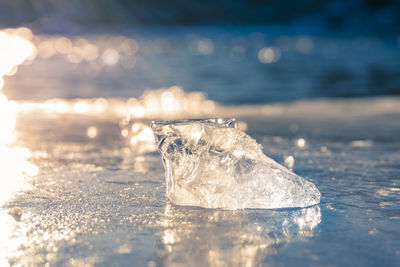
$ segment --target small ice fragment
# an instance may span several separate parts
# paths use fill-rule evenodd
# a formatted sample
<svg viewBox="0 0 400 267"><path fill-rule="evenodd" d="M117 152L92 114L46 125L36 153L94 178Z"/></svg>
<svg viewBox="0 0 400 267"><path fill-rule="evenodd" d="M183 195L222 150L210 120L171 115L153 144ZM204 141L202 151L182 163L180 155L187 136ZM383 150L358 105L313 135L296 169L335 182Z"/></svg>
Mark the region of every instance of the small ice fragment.
<svg viewBox="0 0 400 267"><path fill-rule="evenodd" d="M244 132L237 128L234 119L227 120L217 119L200 119L194 120L159 121L152 123L151 127L156 138L157 145L162 157L165 168L166 178L166 193L171 202L178 205L198 206L206 208L219 208L232 210L246 208L272 209L277 208L304 207L320 203L320 193L314 184L303 179L265 155L262 151L262 146Z"/></svg>

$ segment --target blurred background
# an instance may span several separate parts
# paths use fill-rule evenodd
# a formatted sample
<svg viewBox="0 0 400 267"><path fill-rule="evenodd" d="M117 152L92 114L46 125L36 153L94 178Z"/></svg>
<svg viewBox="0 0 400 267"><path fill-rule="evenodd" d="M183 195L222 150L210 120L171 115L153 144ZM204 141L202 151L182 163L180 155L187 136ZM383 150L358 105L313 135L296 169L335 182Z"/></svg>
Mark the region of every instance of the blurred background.
<svg viewBox="0 0 400 267"><path fill-rule="evenodd" d="M3 91L12 99L30 99L41 100L58 97L64 98L117 97L139 97L145 90L180 85L188 92L199 91L206 92L211 100L231 104L262 103L314 98L395 95L400 93L400 35L400 6L397 0L316 1L312 0L302 1L204 1L198 2L153 0L149 1L56 1L2 0L0 4L0 28L25 26L34 33L30 38L36 49L37 55L32 66L20 68L13 79L5 77L8 86Z"/></svg>
<svg viewBox="0 0 400 267"><path fill-rule="evenodd" d="M221 25L289 25L306 28L335 30L340 31L365 33L398 34L399 15L400 9L398 0L357 0L353 1L333 0L319 1L315 0L293 1L285 0L281 1L273 0L254 0L250 1L240 0L234 2L221 0L213 1L189 2L181 0L170 1L156 0L146 1L134 0L98 1L92 0L80 1L76 0L70 1L41 0L37 1L21 0L3 0L0 5L1 9L1 25L8 27L28 23L47 31L64 31L69 32L85 28L101 28L106 26L119 25L133 26L144 25L208 25L212 24Z"/></svg>

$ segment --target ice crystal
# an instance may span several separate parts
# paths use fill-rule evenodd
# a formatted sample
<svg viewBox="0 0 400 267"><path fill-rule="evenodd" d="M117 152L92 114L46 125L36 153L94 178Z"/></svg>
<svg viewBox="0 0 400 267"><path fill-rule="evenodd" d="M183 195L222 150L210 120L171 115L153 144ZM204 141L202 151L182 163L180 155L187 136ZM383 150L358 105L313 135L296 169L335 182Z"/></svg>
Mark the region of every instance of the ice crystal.
<svg viewBox="0 0 400 267"><path fill-rule="evenodd" d="M320 193L314 184L300 177L265 155L262 150L262 146L244 132L237 128L234 119L227 120L219 119L201 119L195 120L159 121L152 123L151 127L155 135L157 144L163 160L166 176L166 195L174 204L181 205L198 206L206 208L238 209L245 208L259 208L264 209L298 207L304 207L320 203Z"/></svg>

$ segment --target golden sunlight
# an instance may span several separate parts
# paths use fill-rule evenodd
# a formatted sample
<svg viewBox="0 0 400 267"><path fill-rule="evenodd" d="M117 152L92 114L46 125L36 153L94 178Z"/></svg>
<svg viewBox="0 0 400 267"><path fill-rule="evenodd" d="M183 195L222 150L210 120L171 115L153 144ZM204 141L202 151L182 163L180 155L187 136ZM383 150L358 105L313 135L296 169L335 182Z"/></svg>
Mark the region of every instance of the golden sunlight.
<svg viewBox="0 0 400 267"><path fill-rule="evenodd" d="M0 93L0 208L18 192L30 188L25 178L37 175L39 171L38 167L27 160L31 157L31 153L27 148L13 146L15 139L14 130L18 109L18 104L13 101L9 101L6 96ZM18 28L20 29L0 31L0 91L4 85L3 77L6 75L14 75L17 71L17 66L21 64L26 60L33 60L36 55L36 50L32 43L28 40L32 38L32 32L27 28ZM21 216L11 211L7 213L5 210L0 210L0 217L3 222L0 228L0 266L8 265L7 254L18 245L13 242L12 236L16 221Z"/></svg>
<svg viewBox="0 0 400 267"><path fill-rule="evenodd" d="M38 174L38 168L26 160L30 157L30 153L27 149L13 146L12 145L15 140L14 131L18 109L18 104L13 101L9 101L6 96L0 93L0 168L1 172L0 181L0 207L16 192L26 188L25 177ZM15 74L18 65L22 64L27 59L32 59L35 55L35 48L29 40L32 36L32 32L26 28L20 28L13 30L8 30L0 31L0 74L1 86L4 86L3 77L6 75Z"/></svg>

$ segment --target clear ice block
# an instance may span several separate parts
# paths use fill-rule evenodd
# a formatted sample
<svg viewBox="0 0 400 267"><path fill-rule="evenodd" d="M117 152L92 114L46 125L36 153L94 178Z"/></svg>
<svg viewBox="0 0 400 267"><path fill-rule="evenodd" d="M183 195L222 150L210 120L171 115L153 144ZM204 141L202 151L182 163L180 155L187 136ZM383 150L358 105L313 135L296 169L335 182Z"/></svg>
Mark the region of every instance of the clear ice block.
<svg viewBox="0 0 400 267"><path fill-rule="evenodd" d="M172 203L177 205L198 206L206 208L219 208L233 210L247 208L274 209L279 208L306 207L320 203L320 193L314 184L295 174L265 155L262 150L262 146L244 132L237 128L234 119L225 120L221 119L200 119L194 120L159 121L152 123L151 127L156 138L157 145L162 157L165 168L166 182L166 194Z"/></svg>

